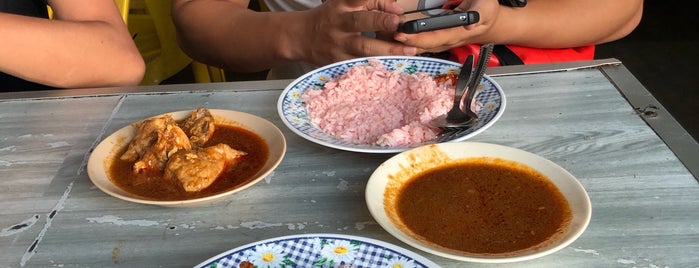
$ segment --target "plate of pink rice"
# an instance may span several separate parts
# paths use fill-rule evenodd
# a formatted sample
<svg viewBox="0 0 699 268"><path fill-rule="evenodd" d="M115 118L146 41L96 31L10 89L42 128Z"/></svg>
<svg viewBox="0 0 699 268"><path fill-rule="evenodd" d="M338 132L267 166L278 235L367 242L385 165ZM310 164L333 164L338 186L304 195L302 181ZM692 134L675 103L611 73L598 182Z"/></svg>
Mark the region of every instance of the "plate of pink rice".
<svg viewBox="0 0 699 268"><path fill-rule="evenodd" d="M314 70L296 79L286 87L280 96L277 104L278 112L284 124L301 137L318 144L341 150L370 153L395 153L428 144L466 140L486 130L500 118L505 109L505 96L500 86L486 74L477 88L476 99L471 108L480 116L476 125L456 131L447 131L429 126L428 121L447 112L453 105L454 85L450 79L455 79L461 67L459 63L435 58L423 57L386 56L353 59L332 64Z"/></svg>

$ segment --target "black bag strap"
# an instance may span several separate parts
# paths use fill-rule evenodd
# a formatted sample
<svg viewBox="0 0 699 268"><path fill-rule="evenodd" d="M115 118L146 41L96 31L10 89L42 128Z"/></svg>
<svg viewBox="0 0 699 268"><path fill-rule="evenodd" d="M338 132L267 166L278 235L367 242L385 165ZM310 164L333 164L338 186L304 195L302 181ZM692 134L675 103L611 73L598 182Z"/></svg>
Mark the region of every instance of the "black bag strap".
<svg viewBox="0 0 699 268"><path fill-rule="evenodd" d="M493 55L499 60L501 66L510 65L523 65L524 63L516 54L505 45L494 45ZM422 56L443 59L450 59L450 51L445 51L444 52L440 52L432 53L428 52L418 55Z"/></svg>
<svg viewBox="0 0 699 268"><path fill-rule="evenodd" d="M499 61L501 66L510 65L522 65L525 63L516 54L505 45L495 45L493 52L493 54L497 57Z"/></svg>

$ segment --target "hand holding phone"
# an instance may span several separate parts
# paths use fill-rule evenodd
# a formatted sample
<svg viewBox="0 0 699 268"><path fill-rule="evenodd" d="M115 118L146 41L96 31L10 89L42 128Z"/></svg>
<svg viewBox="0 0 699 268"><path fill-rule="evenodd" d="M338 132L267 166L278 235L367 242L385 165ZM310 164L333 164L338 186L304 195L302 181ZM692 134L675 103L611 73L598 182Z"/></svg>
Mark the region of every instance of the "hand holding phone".
<svg viewBox="0 0 699 268"><path fill-rule="evenodd" d="M430 10L421 10L405 13L404 22L399 25L398 31L411 34L435 30L467 25L475 23L479 21L479 13L476 11L456 11L449 9L432 9Z"/></svg>

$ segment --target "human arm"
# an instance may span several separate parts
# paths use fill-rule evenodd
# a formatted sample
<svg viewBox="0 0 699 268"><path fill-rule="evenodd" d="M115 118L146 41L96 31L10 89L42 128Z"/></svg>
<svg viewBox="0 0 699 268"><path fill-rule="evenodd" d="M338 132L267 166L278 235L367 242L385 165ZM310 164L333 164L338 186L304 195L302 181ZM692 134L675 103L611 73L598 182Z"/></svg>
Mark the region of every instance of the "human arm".
<svg viewBox="0 0 699 268"><path fill-rule="evenodd" d="M416 49L394 41L388 41L362 36L360 32L391 32L396 31L402 10L389 0L329 0L317 7L309 10L290 12L257 12L247 9L248 0L173 0L173 19L178 30L178 39L181 47L193 58L208 64L239 72L255 72L297 61L304 61L319 65L363 56L386 55L416 55Z"/></svg>
<svg viewBox="0 0 699 268"><path fill-rule="evenodd" d="M135 85L140 82L145 71L145 65L113 0L48 0L54 15L53 20L0 13L0 36L4 37L0 45L0 71L29 81L60 88L77 88L126 85Z"/></svg>
<svg viewBox="0 0 699 268"><path fill-rule="evenodd" d="M639 24L642 14L642 0L623 0L605 1L583 0L529 0L525 7L517 8L500 6L496 0L464 0L458 8L464 10L477 10L480 14L480 20L477 24L424 33L410 35L402 33L395 33L394 38L408 45L420 47L422 51L437 52L461 45L472 43L480 44L491 43L541 48L565 48L599 44L614 41L627 35Z"/></svg>

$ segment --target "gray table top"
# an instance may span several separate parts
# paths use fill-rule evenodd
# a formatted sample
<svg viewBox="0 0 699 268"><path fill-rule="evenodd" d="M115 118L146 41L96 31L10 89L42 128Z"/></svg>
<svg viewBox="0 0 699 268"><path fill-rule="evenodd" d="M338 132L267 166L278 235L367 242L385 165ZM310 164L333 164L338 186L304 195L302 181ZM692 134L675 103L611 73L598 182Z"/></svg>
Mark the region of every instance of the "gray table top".
<svg viewBox="0 0 699 268"><path fill-rule="evenodd" d="M411 250L445 267L488 267L494 264L464 263L426 253L402 243L381 228L370 215L364 201L364 190L368 177L378 165L393 154L363 154L327 148L303 139L286 128L276 111L276 100L290 80L262 81L13 93L0 95L0 205L0 267L190 267L229 249L257 241L286 235L320 233L354 235L377 239ZM575 175L591 196L592 218L587 230L571 245L551 255L524 262L497 265L510 267L699 267L699 186L697 179L699 146L620 62L611 59L577 63L490 68L488 73L504 90L507 97L507 110L491 128L469 140L507 145L535 153L555 162ZM241 111L257 115L274 123L284 132L288 145L286 156L276 170L264 180L219 202L195 208L167 208L126 202L103 193L90 182L85 169L91 149L109 134L131 122L150 116L172 111L193 109L200 106Z"/></svg>

